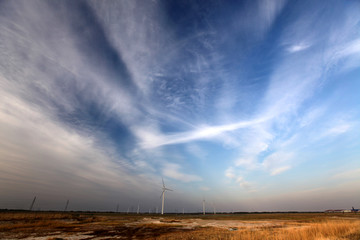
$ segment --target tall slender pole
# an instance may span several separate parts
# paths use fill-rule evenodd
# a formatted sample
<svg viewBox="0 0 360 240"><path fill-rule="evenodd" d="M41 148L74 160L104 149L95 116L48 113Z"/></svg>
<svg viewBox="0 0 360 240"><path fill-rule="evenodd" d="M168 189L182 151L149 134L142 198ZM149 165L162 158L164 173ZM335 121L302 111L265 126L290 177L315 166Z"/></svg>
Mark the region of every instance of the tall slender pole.
<svg viewBox="0 0 360 240"><path fill-rule="evenodd" d="M139 204L138 203L137 214L139 214L139 210L140 210Z"/></svg>
<svg viewBox="0 0 360 240"><path fill-rule="evenodd" d="M35 196L30 206L29 210L32 211L34 204L36 200L36 196Z"/></svg>
<svg viewBox="0 0 360 240"><path fill-rule="evenodd" d="M119 209L119 204L117 204L116 211L117 213Z"/></svg>

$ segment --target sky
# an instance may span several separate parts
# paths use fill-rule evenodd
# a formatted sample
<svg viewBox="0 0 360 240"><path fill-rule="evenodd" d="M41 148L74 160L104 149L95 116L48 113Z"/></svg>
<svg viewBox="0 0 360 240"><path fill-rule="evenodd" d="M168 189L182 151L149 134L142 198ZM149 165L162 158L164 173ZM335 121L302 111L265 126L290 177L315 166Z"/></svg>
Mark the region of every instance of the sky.
<svg viewBox="0 0 360 240"><path fill-rule="evenodd" d="M321 211L327 209L341 209L360 208L360 4L358 0L250 0L246 1L194 0L169 1L153 0L96 1L48 0L0 1L0 208L28 209L33 198L37 197L34 209L63 210L68 199L70 210L116 211L136 211L138 204L142 213L161 208L162 177L167 188L174 189L165 194L165 212L200 212L205 198L207 211L290 211Z"/></svg>

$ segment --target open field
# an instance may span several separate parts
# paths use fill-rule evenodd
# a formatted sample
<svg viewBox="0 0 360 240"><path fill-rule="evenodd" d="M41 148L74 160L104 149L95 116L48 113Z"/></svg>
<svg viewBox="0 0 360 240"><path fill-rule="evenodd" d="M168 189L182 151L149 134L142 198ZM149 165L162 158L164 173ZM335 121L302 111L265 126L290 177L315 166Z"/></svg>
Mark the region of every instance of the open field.
<svg viewBox="0 0 360 240"><path fill-rule="evenodd" d="M35 239L39 240L82 239L184 239L239 239L246 240L250 239L299 240L313 239L322 240L332 240L339 239L360 240L360 214L349 213L345 214L305 213L268 213L203 215L163 215L165 216L146 214L141 215L109 213L90 213L70 212L66 213L56 212L15 212L9 211L0 213L0 239Z"/></svg>

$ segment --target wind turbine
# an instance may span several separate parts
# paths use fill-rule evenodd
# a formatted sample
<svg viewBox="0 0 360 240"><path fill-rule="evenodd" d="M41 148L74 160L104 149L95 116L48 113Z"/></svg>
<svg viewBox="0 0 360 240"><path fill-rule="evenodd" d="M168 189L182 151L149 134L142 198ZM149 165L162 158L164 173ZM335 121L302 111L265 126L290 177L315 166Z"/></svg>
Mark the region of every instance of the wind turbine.
<svg viewBox="0 0 360 240"><path fill-rule="evenodd" d="M35 196L30 206L29 210L32 211L34 204L36 200L36 196Z"/></svg>
<svg viewBox="0 0 360 240"><path fill-rule="evenodd" d="M64 210L64 212L67 211L68 206L69 202L69 200L67 200Z"/></svg>
<svg viewBox="0 0 360 240"><path fill-rule="evenodd" d="M212 204L214 215L216 215L216 209L214 203L212 201Z"/></svg>
<svg viewBox="0 0 360 240"><path fill-rule="evenodd" d="M206 213L205 208L205 199L204 197L202 202L203 208L203 215L205 215L205 211Z"/></svg>
<svg viewBox="0 0 360 240"><path fill-rule="evenodd" d="M161 198L162 196L162 209L161 213L163 216L164 211L164 207L165 195L165 191L173 191L173 190L166 188L164 182L163 177L162 180L163 185L162 189L162 193L160 197Z"/></svg>

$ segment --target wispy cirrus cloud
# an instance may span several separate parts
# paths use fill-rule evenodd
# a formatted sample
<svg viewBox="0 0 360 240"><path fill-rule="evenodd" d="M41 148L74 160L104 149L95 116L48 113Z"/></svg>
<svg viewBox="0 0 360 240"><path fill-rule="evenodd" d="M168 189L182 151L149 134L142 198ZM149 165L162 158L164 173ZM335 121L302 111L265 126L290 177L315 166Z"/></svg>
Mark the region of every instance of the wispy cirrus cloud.
<svg viewBox="0 0 360 240"><path fill-rule="evenodd" d="M360 168L358 169L354 169L350 170L337 173L333 175L333 178L336 179L355 179L360 178Z"/></svg>
<svg viewBox="0 0 360 240"><path fill-rule="evenodd" d="M293 53L297 52L302 51L310 47L310 45L305 43L298 43L300 44L296 44L289 47L287 49L288 52Z"/></svg>
<svg viewBox="0 0 360 240"><path fill-rule="evenodd" d="M262 164L264 168L270 171L271 175L273 176L281 173L291 168L291 161L293 157L293 153L279 152L275 152L265 158Z"/></svg>
<svg viewBox="0 0 360 240"><path fill-rule="evenodd" d="M205 4L191 1L147 1L102 1L50 2L20 1L2 1L0 15L0 123L0 150L4 160L0 162L6 181L24 187L26 180L35 175L33 184L48 189L60 182L65 186L77 181L74 192L82 186L90 191L101 188L104 195L124 190L132 199L143 191L148 193L161 174L185 184L203 182L213 190L217 188L209 184L219 171L224 173L228 184L253 192L255 187L267 181L275 186L283 173L289 170L296 171L299 164L308 164L323 160L320 152L314 161L314 146L325 146L343 140L351 141L351 147L356 146L359 122L357 98L355 93L346 94L357 89L354 70L359 66L359 36L356 30L360 22L358 2L352 0L345 4L335 1L328 5L319 2L261 1L244 1L240 3L209 1ZM223 183L220 178L218 188Z"/></svg>
<svg viewBox="0 0 360 240"><path fill-rule="evenodd" d="M184 182L193 182L202 181L202 178L196 175L189 174L181 172L181 166L177 164L173 163L166 163L163 168L162 170L162 174L167 177Z"/></svg>
<svg viewBox="0 0 360 240"><path fill-rule="evenodd" d="M267 120L265 119L256 119L248 121L243 121L236 123L217 126L206 126L197 128L192 131L166 135L150 134L149 138L143 140L141 144L144 148L153 148L162 146L167 145L185 143L198 140L205 139L213 139L224 133L232 131L243 128L247 128L253 126ZM147 134L142 134L142 136L147 136Z"/></svg>

